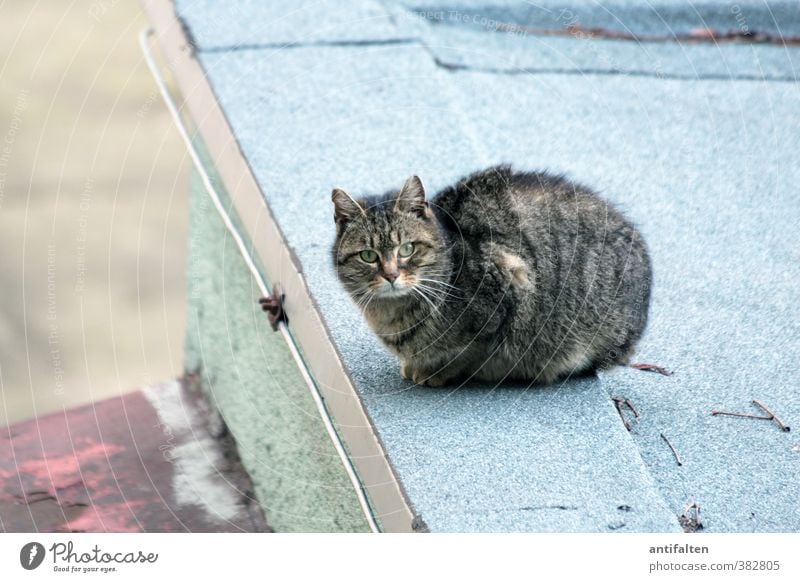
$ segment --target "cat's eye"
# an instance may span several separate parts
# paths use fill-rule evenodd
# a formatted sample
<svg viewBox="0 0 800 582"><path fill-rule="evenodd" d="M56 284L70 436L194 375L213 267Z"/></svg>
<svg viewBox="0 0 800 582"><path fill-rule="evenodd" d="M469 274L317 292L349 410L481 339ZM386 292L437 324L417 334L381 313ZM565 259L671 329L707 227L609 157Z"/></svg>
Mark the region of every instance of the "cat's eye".
<svg viewBox="0 0 800 582"><path fill-rule="evenodd" d="M376 251L369 249L361 251L359 255L361 259L365 262L370 263L375 263L378 259L378 255Z"/></svg>
<svg viewBox="0 0 800 582"><path fill-rule="evenodd" d="M415 249L414 244L410 242L406 242L398 248L398 255L401 257L407 257L414 253Z"/></svg>

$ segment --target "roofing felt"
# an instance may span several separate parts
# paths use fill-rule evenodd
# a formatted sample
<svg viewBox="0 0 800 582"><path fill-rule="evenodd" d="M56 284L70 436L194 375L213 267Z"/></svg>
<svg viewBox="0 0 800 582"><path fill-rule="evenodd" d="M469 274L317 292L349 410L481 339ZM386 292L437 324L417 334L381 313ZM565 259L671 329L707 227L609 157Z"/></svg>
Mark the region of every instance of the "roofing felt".
<svg viewBox="0 0 800 582"><path fill-rule="evenodd" d="M796 82L799 49L771 44L624 41L502 32L472 23L442 22L412 12L448 8L533 23L518 3L508 1L431 3L321 2L292 3L291 13L254 2L227 3L223 14L215 3L180 0L176 4L195 40L199 58L281 229L300 262L306 281L415 510L433 531L679 531L678 517L692 500L702 507L705 531L799 531L800 522L797 438L771 422L710 415L712 408L759 414L751 400L759 399L790 424L800 416L797 359L800 317L794 307L800 288L800 96ZM416 172L433 192L469 172L501 160L522 169L554 169L598 189L639 224L650 247L656 272L649 326L636 357L674 369L673 377L624 369L547 388L471 386L441 391L416 387L400 378L396 361L380 345L340 287L328 256L334 235L329 195L334 184L356 195L386 191ZM650 35L693 27L690 2L650 2L664 18L660 25L636 2L605 3L619 22L635 23ZM761 27L770 14L788 14L780 30L800 29L800 20L784 2L704 2L702 12L722 17L737 9ZM623 427L610 396L630 397L642 415L630 433ZM597 6L580 9L586 20L605 18ZM577 4L552 0L539 5L577 10ZM682 458L679 467L662 433Z"/></svg>

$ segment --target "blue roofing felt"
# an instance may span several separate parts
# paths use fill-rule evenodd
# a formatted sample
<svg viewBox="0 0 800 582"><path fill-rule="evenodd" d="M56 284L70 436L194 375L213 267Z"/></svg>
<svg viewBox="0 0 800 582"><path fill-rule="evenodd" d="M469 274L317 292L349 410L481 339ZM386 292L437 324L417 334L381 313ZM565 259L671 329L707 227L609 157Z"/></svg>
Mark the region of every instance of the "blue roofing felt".
<svg viewBox="0 0 800 582"><path fill-rule="evenodd" d="M486 0L399 0L399 4L437 24L488 29L510 24L539 29L561 29L578 26L584 29L599 29L641 36L653 35L662 36L686 35L698 29L711 29L723 33L754 33L800 35L800 4L794 0L596 0L538 0L534 1ZM390 0L386 4L396 4Z"/></svg>
<svg viewBox="0 0 800 582"><path fill-rule="evenodd" d="M800 316L793 308L800 284L800 192L800 94L793 82L797 49L740 45L725 47L731 71L758 71L755 58L780 82L720 79L719 52L667 43L647 47L671 70L685 73L685 81L653 75L574 74L597 69L591 47L580 39L557 39L576 57L559 73L507 73L508 61L535 64L531 50L545 54L554 37L509 36L398 19L396 7L391 17L403 39L411 22L421 41L341 46L299 46L282 50L221 50L217 40L196 33L200 59L274 213L302 265L305 277L414 508L433 531L676 531L678 516L689 501L698 501L708 531L800 531L797 438L771 422L710 416L711 408L757 413L750 400L761 400L789 422L800 417L800 396L793 359L800 334ZM400 378L395 361L380 346L338 284L328 256L333 233L329 193L334 184L360 194L398 187L410 173L419 173L432 191L475 169L502 159L520 167L557 169L604 192L640 224L652 251L656 276L650 326L637 355L677 371L670 377L626 369L545 389L467 387L456 391L417 388ZM629 396L643 415L629 435L610 401L611 394ZM648 64L636 42L614 48L619 62ZM216 15L211 9L182 12L192 30L203 30ZM354 18L360 7L338 5L336 19ZM679 468L660 433L673 443L685 462ZM438 54L465 67L457 70L433 59ZM691 80L699 71L718 71L711 77Z"/></svg>
<svg viewBox="0 0 800 582"><path fill-rule="evenodd" d="M390 16L376 0L247 0L224 2L210 0L175 0L176 8L180 16L190 24L191 35L198 46L206 50L240 47L267 46L290 46L300 44L370 41L383 41L397 38L402 33L392 24Z"/></svg>
<svg viewBox="0 0 800 582"><path fill-rule="evenodd" d="M751 401L758 399L788 421L800 419L800 392L794 360L800 336L800 316L795 306L800 292L800 190L800 95L795 84L746 81L684 81L621 77L514 76L507 78L502 107L484 90L486 74L463 72L454 79L468 111L493 109L492 115L476 118L476 132L484 136L495 159L568 170L573 178L598 187L641 225L655 264L655 283L648 331L637 352L638 360L658 363L676 371L671 378L622 368L601 377L610 394L630 397L643 415L632 436L675 513L693 498L702 506L709 531L800 531L800 455L792 447L799 441L795 433L782 433L776 423L710 416L713 409L761 414ZM685 461L679 468L661 434L669 438ZM537 104L533 113L519 114L531 103Z"/></svg>
<svg viewBox="0 0 800 582"><path fill-rule="evenodd" d="M476 71L523 74L555 72L589 74L594 73L616 73L693 79L698 77L732 79L760 79L793 81L800 70L800 51L769 44L744 45L737 43L709 43L641 42L632 50L632 41L595 39L581 36L541 36L508 32L494 33L456 27L440 27L425 36L425 41L440 63L453 68L465 68Z"/></svg>

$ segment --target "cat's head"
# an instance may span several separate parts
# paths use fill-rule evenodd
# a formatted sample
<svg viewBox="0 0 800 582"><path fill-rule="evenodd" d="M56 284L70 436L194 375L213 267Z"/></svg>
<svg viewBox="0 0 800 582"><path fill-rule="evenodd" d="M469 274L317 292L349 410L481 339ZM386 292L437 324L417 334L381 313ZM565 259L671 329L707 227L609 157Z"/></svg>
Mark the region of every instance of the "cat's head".
<svg viewBox="0 0 800 582"><path fill-rule="evenodd" d="M432 290L441 289L440 281L446 281L449 276L450 262L439 225L425 198L425 190L419 177L411 176L399 191L379 197L356 200L341 189L333 189L332 200L335 207L335 220L337 228L337 238L333 248L333 256L338 276L346 289L359 305L411 297L423 298L440 295Z"/></svg>

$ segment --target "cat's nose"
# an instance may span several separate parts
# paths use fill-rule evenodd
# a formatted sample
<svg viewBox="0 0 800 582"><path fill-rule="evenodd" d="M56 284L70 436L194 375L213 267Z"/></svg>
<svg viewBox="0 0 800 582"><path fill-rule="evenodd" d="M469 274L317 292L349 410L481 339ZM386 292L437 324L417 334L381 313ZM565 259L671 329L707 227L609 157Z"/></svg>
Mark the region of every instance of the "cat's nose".
<svg viewBox="0 0 800 582"><path fill-rule="evenodd" d="M381 274L389 283L393 285L399 275L399 271L397 263L395 260L387 260L382 263L381 268Z"/></svg>

